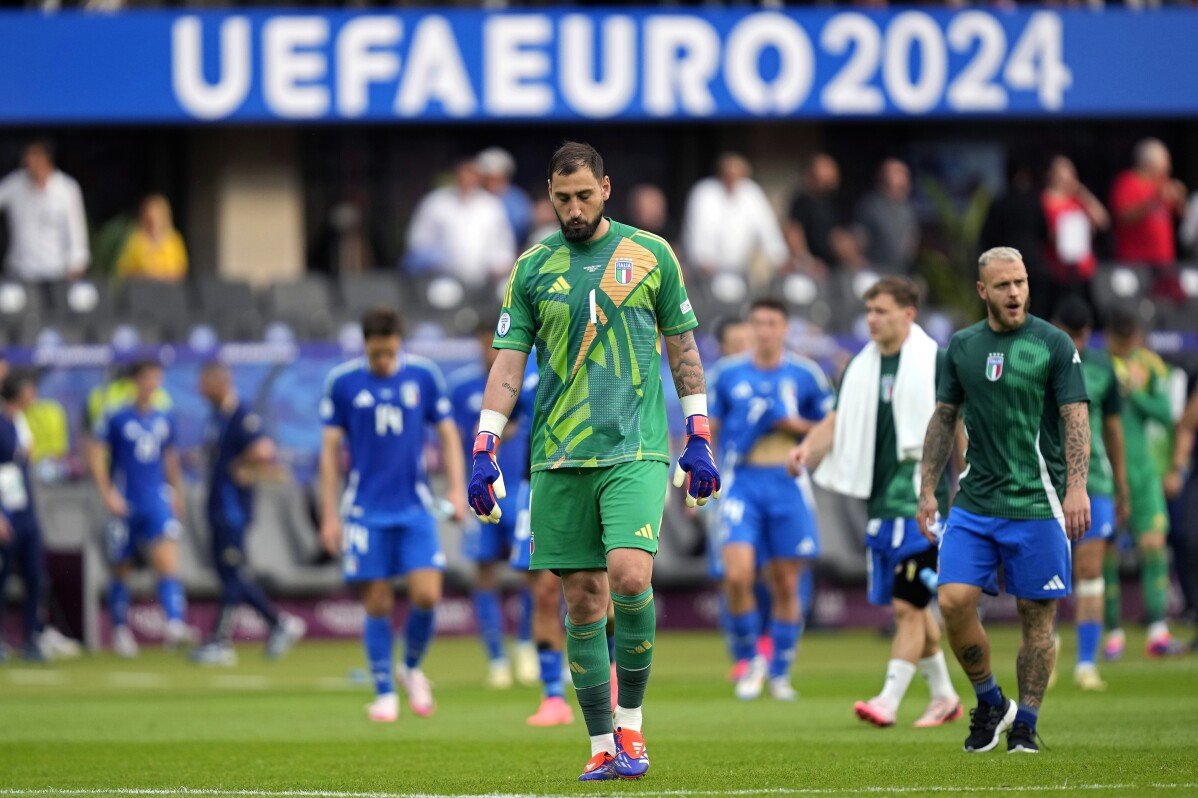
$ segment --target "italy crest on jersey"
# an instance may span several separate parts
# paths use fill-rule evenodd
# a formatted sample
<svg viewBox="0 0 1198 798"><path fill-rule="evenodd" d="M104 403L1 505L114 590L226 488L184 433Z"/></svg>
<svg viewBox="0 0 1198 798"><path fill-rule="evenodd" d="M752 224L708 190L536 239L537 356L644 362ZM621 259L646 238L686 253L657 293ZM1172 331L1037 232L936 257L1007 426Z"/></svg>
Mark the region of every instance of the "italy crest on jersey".
<svg viewBox="0 0 1198 798"><path fill-rule="evenodd" d="M989 355L986 364L986 376L989 381L996 382L1001 378L1004 367L1004 353L993 353Z"/></svg>
<svg viewBox="0 0 1198 798"><path fill-rule="evenodd" d="M632 279L633 269L632 260L623 259L614 261L614 274L617 284L622 285L629 285Z"/></svg>

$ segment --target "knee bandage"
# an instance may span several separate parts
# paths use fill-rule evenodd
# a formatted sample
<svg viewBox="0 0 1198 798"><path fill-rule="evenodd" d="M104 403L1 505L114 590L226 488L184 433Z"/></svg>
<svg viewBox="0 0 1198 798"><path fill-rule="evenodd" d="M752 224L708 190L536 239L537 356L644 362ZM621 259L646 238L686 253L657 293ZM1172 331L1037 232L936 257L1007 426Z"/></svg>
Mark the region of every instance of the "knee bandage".
<svg viewBox="0 0 1198 798"><path fill-rule="evenodd" d="M1105 586L1104 580L1101 576L1096 578L1076 581L1074 593L1077 598L1085 598L1100 597L1104 596Z"/></svg>

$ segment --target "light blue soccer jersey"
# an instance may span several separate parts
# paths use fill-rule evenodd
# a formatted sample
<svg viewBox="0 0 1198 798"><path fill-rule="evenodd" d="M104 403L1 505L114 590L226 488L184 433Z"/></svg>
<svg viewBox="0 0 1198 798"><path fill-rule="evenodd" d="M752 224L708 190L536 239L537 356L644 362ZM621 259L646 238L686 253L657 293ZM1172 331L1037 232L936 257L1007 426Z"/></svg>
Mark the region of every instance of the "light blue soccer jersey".
<svg viewBox="0 0 1198 798"><path fill-rule="evenodd" d="M777 368L760 369L747 354L723 359L717 364L718 374L709 396L709 411L711 416L719 421L719 447L724 463L733 466L743 460L759 439L770 431L779 420L797 416L812 422L820 421L833 406L834 396L827 379L817 364L802 357L786 354Z"/></svg>
<svg viewBox="0 0 1198 798"><path fill-rule="evenodd" d="M451 417L451 407L444 381L437 367L430 360L404 353L395 374L381 377L371 373L364 358L351 361L334 369L329 375L319 411L324 424L344 430L350 457L350 470L343 502L343 517L348 521L367 526L403 525L413 510L430 511L433 505L424 462L427 427Z"/></svg>

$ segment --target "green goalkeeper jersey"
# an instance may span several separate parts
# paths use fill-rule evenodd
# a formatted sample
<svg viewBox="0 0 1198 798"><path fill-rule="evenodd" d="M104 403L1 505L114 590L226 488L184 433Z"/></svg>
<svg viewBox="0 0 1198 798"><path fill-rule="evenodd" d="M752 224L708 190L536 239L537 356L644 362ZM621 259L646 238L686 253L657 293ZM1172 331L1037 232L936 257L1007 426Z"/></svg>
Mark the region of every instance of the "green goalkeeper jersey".
<svg viewBox="0 0 1198 798"><path fill-rule="evenodd" d="M1171 403L1168 392L1168 367L1159 356L1142 346L1125 358L1111 357L1123 401L1122 423L1124 432L1126 461L1128 465L1128 478L1134 504L1137 492L1157 489L1162 477L1158 465L1151 453L1149 427L1153 423L1169 426L1173 423Z"/></svg>
<svg viewBox="0 0 1198 798"><path fill-rule="evenodd" d="M1104 351L1086 347L1081 354L1086 389L1091 399L1090 425L1091 429L1091 458L1088 477L1087 489L1089 496L1114 497L1115 490L1113 473L1103 435L1104 418L1121 415L1123 403L1119 391L1119 386L1110 356Z"/></svg>
<svg viewBox="0 0 1198 798"><path fill-rule="evenodd" d="M599 239L580 243L567 242L559 230L520 256L508 280L493 347L528 352L535 346L540 376L534 408L530 461L531 471L569 467L602 467L635 460L669 461L667 422L661 376L661 335L677 335L697 327L677 258L667 243L656 235L610 220L610 230Z"/></svg>
<svg viewBox="0 0 1198 798"><path fill-rule="evenodd" d="M956 333L951 340L937 390L938 401L964 407L968 467L961 477L956 506L980 515L1019 520L1060 517L1067 469L1063 452L1060 406L1088 400L1080 356L1067 334L1031 314L1020 328L1007 332L995 332L985 320Z"/></svg>

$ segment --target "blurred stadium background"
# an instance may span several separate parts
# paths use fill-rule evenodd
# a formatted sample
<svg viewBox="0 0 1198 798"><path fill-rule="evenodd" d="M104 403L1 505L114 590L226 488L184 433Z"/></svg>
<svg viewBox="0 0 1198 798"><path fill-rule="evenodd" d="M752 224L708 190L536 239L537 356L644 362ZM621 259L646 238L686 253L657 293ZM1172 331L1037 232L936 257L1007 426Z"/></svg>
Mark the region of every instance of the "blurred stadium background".
<svg viewBox="0 0 1198 798"><path fill-rule="evenodd" d="M717 358L716 324L741 314L753 296L775 293L793 310L791 345L836 376L864 340L860 297L879 273L911 274L926 288L922 323L941 341L982 314L972 287L976 254L994 243L1019 246L1031 270L1034 310L1045 315L1065 293L1084 295L1103 320L1116 308L1130 308L1153 330L1149 344L1173 364L1178 411L1198 369L1198 201L1183 186L1198 187L1198 11L1180 4L1088 2L1041 7L1010 3L887 8L887 3L613 6L482 3L423 9L360 3L304 7L49 0L0 12L0 173L14 172L0 194L9 224L1 226L0 337L9 366L37 369L41 399L30 414L55 625L95 646L102 642L102 505L84 472L80 448L91 396L137 357L162 360L192 484L182 572L195 616L207 627L216 593L202 508L204 402L194 390L199 366L215 357L232 365L241 395L252 398L277 442L290 476L261 490L249 557L271 593L308 618L315 635L357 636L362 610L342 592L338 568L318 551L314 480L320 435L316 409L326 371L359 351L358 314L379 302L399 308L409 322L408 348L435 359L446 375L480 357L475 331L493 320L511 258L556 223L543 198L547 157L563 139L588 140L605 155L614 188L610 214L675 242L700 322L706 363ZM814 621L825 626L878 623L885 616L864 601L863 505L819 494L823 548ZM703 527L671 496L658 569L665 627L714 626ZM1120 175L1138 168L1136 179L1162 193L1167 226L1129 232ZM473 625L455 524L442 523L455 595L438 616L442 632L467 632ZM67 177L51 199L30 202L18 183L49 160ZM1099 202L1110 220L1091 212L1047 212L1049 193ZM147 603L131 617L138 634L152 640L162 631L158 610ZM1144 167L1150 137L1171 155L1171 175ZM731 199L712 198L710 176L719 174ZM261 637L247 611L239 636ZM1198 512L1181 510L1187 541ZM712 218L728 233L711 237Z"/></svg>

